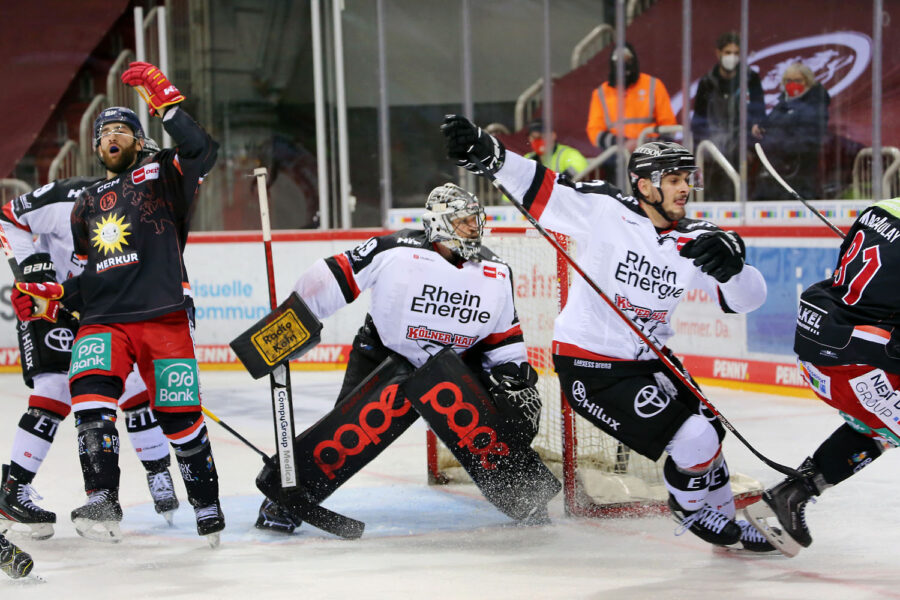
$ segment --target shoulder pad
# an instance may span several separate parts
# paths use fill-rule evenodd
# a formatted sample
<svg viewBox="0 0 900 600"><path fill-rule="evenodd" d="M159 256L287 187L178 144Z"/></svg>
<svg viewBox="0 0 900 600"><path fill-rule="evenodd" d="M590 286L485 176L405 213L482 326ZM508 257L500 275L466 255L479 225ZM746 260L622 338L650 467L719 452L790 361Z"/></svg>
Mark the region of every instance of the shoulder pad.
<svg viewBox="0 0 900 600"><path fill-rule="evenodd" d="M422 230L404 229L388 235L372 237L346 252L355 272L367 266L377 254L399 247L413 247L431 250Z"/></svg>
<svg viewBox="0 0 900 600"><path fill-rule="evenodd" d="M95 177L73 177L51 182L33 191L15 198L12 202L12 210L15 215L21 215L48 205L61 202L74 202L82 191L99 180Z"/></svg>

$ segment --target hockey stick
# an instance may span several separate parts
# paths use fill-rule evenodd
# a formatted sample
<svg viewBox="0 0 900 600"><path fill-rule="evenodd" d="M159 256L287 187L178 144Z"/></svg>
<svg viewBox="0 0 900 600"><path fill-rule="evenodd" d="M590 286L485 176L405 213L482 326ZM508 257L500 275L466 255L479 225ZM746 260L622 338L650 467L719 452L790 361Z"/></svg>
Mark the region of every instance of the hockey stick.
<svg viewBox="0 0 900 600"><path fill-rule="evenodd" d="M295 494L292 498L291 512L294 513L304 521L317 528L345 539L356 539L361 536L365 527L364 523L300 498ZM201 406L202 413L217 423L251 449L260 455L267 466L275 471L277 467L269 456L204 406Z"/></svg>
<svg viewBox="0 0 900 600"><path fill-rule="evenodd" d="M823 222L827 226L841 238L845 238L845 234L836 226L830 221L817 209L799 195L776 171L768 159L759 143L755 143L755 148L757 155L765 168L772 176L794 199L799 201Z"/></svg>
<svg viewBox="0 0 900 600"><path fill-rule="evenodd" d="M289 364L285 361L274 369L270 376L270 382L276 445L282 489L291 488L297 486L296 467L293 442L294 438L294 423ZM254 169L257 185L261 219L262 235L264 246L270 305L272 310L277 309L277 301L272 253L272 241L266 182L267 171L265 167Z"/></svg>
<svg viewBox="0 0 900 600"><path fill-rule="evenodd" d="M496 178L473 154L469 154L469 160L476 164L481 172L517 209L556 250L566 261L619 317L627 324L643 343L657 355L665 366L716 416L725 428L729 431L766 465L783 474L794 477L801 477L800 472L768 458L753 447L706 397L687 375L646 336L640 329L585 272L554 237L546 231L528 211Z"/></svg>

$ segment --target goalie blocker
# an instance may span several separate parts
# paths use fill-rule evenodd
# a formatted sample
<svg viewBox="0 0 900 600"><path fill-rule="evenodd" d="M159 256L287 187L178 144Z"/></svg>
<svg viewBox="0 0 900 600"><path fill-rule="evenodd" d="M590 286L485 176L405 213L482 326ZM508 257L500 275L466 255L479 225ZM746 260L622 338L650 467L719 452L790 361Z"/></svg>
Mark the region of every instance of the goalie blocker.
<svg viewBox="0 0 900 600"><path fill-rule="evenodd" d="M322 324L295 291L280 305L232 341L230 345L236 355L255 380L273 372L282 363L301 356L318 344L321 338Z"/></svg>

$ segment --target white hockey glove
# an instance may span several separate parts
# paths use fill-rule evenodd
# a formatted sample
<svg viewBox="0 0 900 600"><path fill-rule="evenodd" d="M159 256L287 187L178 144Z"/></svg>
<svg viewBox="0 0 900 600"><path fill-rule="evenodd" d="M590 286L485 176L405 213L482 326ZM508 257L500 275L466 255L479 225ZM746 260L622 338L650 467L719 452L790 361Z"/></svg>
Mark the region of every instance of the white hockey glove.
<svg viewBox="0 0 900 600"><path fill-rule="evenodd" d="M536 388L538 376L529 363L525 362L520 365L513 363L505 363L492 368L489 375L490 386L489 392L499 409L505 414L514 416L521 424L524 441L529 444L538 432L539 427L542 403L539 393Z"/></svg>

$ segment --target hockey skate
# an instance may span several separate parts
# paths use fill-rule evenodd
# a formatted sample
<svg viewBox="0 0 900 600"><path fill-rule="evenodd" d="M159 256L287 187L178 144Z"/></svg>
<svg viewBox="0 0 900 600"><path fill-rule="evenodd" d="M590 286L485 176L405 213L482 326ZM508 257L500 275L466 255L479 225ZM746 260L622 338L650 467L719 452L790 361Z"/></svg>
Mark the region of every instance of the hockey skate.
<svg viewBox="0 0 900 600"><path fill-rule="evenodd" d="M86 538L98 541L114 543L121 541L121 531L119 525L124 515L118 500L118 494L117 490L99 489L89 491L87 503L71 512L71 518L79 535Z"/></svg>
<svg viewBox="0 0 900 600"><path fill-rule="evenodd" d="M33 560L29 554L23 551L0 535L0 569L10 577L14 579L25 577L30 573L33 567Z"/></svg>
<svg viewBox="0 0 900 600"><path fill-rule="evenodd" d="M219 546L220 542L220 533L225 527L225 520L221 508L220 502L217 499L214 503L204 506L194 506L198 535L206 537L210 547L215 548Z"/></svg>
<svg viewBox="0 0 900 600"><path fill-rule="evenodd" d="M768 541L766 537L749 522L745 520L737 520L736 522L741 529L740 544L744 550L755 553L773 553L779 551L774 545Z"/></svg>
<svg viewBox="0 0 900 600"><path fill-rule="evenodd" d="M744 514L753 526L757 528L784 556L793 557L804 547L810 546L812 542L811 534L806 524L805 515L806 503L811 500L815 502L814 496L820 494L812 479L789 478L770 489L765 491L760 501L744 509ZM780 529L768 523L770 517L775 517L780 525Z"/></svg>
<svg viewBox="0 0 900 600"><path fill-rule="evenodd" d="M9 476L9 466L5 464L2 467L2 486L0 486L0 535L10 530L25 534L36 540L43 540L52 537L54 533L53 525L56 521L56 514L50 511L45 510L35 504L33 500L39 500L43 499L30 484L24 484ZM25 527L20 531L15 524L21 524Z"/></svg>
<svg viewBox="0 0 900 600"><path fill-rule="evenodd" d="M718 511L707 505L695 511L688 511L682 508L670 494L668 505L675 521L681 525L676 531L676 535L680 535L689 530L697 536L707 542L715 545L728 546L739 542L742 534L740 526L722 512Z"/></svg>
<svg viewBox="0 0 900 600"><path fill-rule="evenodd" d="M254 527L258 529L267 530L287 534L291 534L303 522L295 520L290 514L268 498L265 497L259 509L259 515Z"/></svg>
<svg viewBox="0 0 900 600"><path fill-rule="evenodd" d="M147 481L154 503L154 507L157 513L162 515L170 526L173 526L174 513L179 508L179 502L176 496L173 481L168 469L154 473L147 472Z"/></svg>

